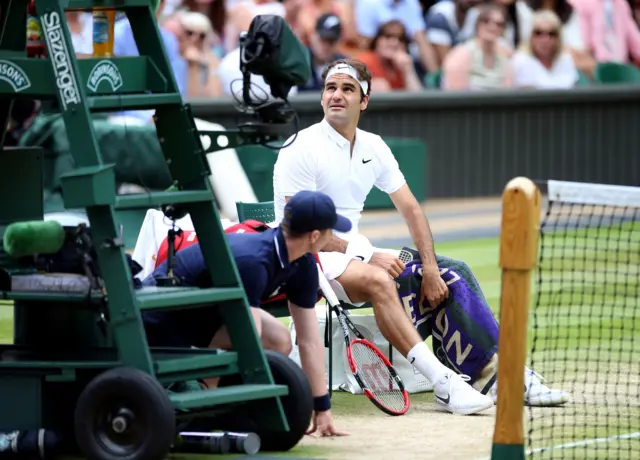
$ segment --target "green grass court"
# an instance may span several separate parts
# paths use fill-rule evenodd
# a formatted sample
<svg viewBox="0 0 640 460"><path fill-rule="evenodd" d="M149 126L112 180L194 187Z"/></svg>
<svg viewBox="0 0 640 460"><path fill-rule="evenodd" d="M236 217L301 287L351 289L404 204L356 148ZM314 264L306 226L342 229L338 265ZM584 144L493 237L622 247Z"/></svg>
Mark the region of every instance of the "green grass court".
<svg viewBox="0 0 640 460"><path fill-rule="evenodd" d="M598 239L592 230L547 237L544 241L547 257L543 262L543 292L534 318L538 280L534 274L530 328L534 326L536 338L535 369L549 379L552 385L560 386L577 395L575 402L564 408L525 410L526 430L533 426L531 449L585 440L637 433L629 439L598 441L577 448L553 450L545 453L534 452L534 458L595 458L606 458L600 452L610 448L616 458L633 458L640 450L640 365L637 357L640 351L640 236L622 242L620 236L633 230L640 235L640 223L633 228L625 224L605 234L600 230ZM501 281L501 272L498 266L499 242L497 238L442 243L436 246L439 253L466 261L476 274L494 314L498 318ZM346 417L376 418L383 425L391 443L396 435L394 428L403 417L391 418L378 411L366 398L345 393L334 393L333 411L338 421ZM331 440L322 440L311 445L304 441L292 451L277 456L303 458L340 458L339 447ZM12 311L6 302L0 309L0 341L10 343L12 335ZM493 431L493 416L483 422L484 433L478 433L484 440L475 458L487 456ZM432 393L412 395L412 411L420 412L432 401ZM454 418L459 431L465 432L463 418ZM607 261L599 261L597 255L609 250ZM177 454L173 458L207 458ZM455 445L447 455L455 459ZM606 239L616 246L602 246ZM356 314L372 313L367 310L356 310ZM453 440L460 436L459 432L451 434ZM446 415L443 420L453 420L454 416ZM529 343L533 345L533 335L529 333ZM589 243L598 240L591 250Z"/></svg>

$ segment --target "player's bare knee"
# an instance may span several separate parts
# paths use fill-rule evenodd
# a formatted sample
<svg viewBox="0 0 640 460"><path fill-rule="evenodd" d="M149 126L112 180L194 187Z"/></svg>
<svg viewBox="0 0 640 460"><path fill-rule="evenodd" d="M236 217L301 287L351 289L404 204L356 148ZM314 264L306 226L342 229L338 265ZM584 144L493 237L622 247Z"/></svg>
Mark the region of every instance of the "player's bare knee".
<svg viewBox="0 0 640 460"><path fill-rule="evenodd" d="M278 328L277 332L268 334L268 336L265 336L263 342L263 346L267 349L273 350L288 356L292 350L292 344L291 337L287 329L284 326L282 329Z"/></svg>
<svg viewBox="0 0 640 460"><path fill-rule="evenodd" d="M370 297L372 302L384 301L391 294L395 294L395 284L386 271L378 267L370 266L363 278L363 285Z"/></svg>

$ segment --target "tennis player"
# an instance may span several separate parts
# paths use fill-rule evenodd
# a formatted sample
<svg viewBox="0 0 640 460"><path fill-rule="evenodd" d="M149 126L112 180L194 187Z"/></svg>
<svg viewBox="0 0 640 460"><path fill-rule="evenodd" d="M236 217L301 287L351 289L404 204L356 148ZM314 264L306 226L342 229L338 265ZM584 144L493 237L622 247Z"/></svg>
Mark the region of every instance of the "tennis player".
<svg viewBox="0 0 640 460"><path fill-rule="evenodd" d="M472 386L469 376L455 371L438 359L428 347L406 314L400 300L394 279L401 275L405 267L398 257L398 252L374 248L364 236L358 234L358 225L366 197L374 186L387 193L406 222L422 261L423 277L418 294L420 305L432 311L448 297L449 291L437 265L432 237L427 220L418 202L409 188L390 149L379 136L357 128L361 112L367 109L371 85L371 75L364 64L356 60L338 60L327 67L323 75L324 85L321 98L324 120L301 131L291 145L280 150L274 171L274 195L276 222L281 221L287 201L300 190L316 190L324 192L333 199L339 212L351 220L353 229L348 234L335 233L319 255L324 273L341 301L358 306L371 301L380 331L389 342L433 384L436 403L443 409L456 414L468 415L483 411L493 406L495 398L488 396L495 385L492 381ZM537 385L535 394L546 394L545 404L566 402L565 392L551 393L533 373L528 373L527 385ZM496 324L491 312L487 309L479 314L489 315L485 324ZM489 364L494 367L484 375L495 375L497 360L492 358Z"/></svg>
<svg viewBox="0 0 640 460"><path fill-rule="evenodd" d="M326 245L333 231L348 232L351 228L351 221L337 214L333 201L322 192L300 191L290 200L284 210L285 217L278 227L259 233L235 233L226 235L240 275L252 313L255 326L265 348L275 350L287 355L292 351L291 336L285 325L259 307L261 302L273 296L277 292L285 292L297 335L302 367L309 379L314 399L314 411L309 435L314 432L322 436L347 435L334 427L325 374L324 344L319 331L315 310L319 289L317 262L313 254ZM172 312L148 312L143 315L149 344L155 346L190 347L232 349L231 340L216 307ZM198 242L176 252L173 273L185 285L208 289L212 283ZM146 286L156 286L156 276L167 276L168 268L166 260L141 282Z"/></svg>

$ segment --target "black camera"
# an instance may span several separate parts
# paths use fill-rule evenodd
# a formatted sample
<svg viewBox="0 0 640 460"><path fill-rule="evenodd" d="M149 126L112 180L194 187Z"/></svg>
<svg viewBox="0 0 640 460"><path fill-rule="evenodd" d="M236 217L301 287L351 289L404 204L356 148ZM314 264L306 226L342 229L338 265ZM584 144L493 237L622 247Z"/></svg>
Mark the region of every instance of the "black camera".
<svg viewBox="0 0 640 460"><path fill-rule="evenodd" d="M251 121L237 125L241 131L268 137L286 137L296 131L297 119L296 113L287 100L292 87L306 83L311 74L310 57L307 49L298 39L282 17L274 15L259 15L254 18L247 32L243 33L240 38L240 69L242 73L242 99L240 103L240 111L253 117ZM262 76L269 87L272 100L267 96L263 98L256 98L252 89L251 74Z"/></svg>

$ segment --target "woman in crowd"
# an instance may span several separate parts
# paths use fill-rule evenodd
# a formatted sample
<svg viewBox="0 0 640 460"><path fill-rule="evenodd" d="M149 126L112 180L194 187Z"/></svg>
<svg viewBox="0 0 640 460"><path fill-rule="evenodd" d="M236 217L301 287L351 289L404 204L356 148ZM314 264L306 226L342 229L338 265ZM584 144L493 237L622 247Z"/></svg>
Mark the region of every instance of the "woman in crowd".
<svg viewBox="0 0 640 460"><path fill-rule="evenodd" d="M213 44L215 40L215 35L211 24L205 15L195 12L181 12L177 18L178 26L174 32L178 34L179 52L186 62L188 67L187 86L187 94L191 97L219 97L222 93L218 76L218 68L220 59L213 50Z"/></svg>
<svg viewBox="0 0 640 460"><path fill-rule="evenodd" d="M475 29L475 37L453 48L445 58L443 69L442 87L446 90L484 90L506 88L513 87L513 75L508 52L504 47L499 45L499 41L505 30L507 19L504 8L497 4L488 4L478 8L478 18Z"/></svg>
<svg viewBox="0 0 640 460"><path fill-rule="evenodd" d="M511 54L519 47L521 43L528 41L532 26L532 16L533 12L527 1L523 0L490 0L492 1L482 3L494 4L504 8L506 20L503 34L500 40L500 43L506 53ZM475 23L484 5L479 5L471 9L468 14L470 22Z"/></svg>
<svg viewBox="0 0 640 460"><path fill-rule="evenodd" d="M514 82L516 87L537 88L541 89L548 88L569 88L575 85L578 79L578 72L571 55L563 46L564 40L561 20L552 10L540 10L533 14L533 30L530 38L513 57L512 63L514 71Z"/></svg>
<svg viewBox="0 0 640 460"><path fill-rule="evenodd" d="M392 20L382 25L370 45L370 49L358 55L357 59L366 64L372 76L371 87L375 93L396 90L418 91L423 88L417 75L414 62L408 51L409 40L403 23L397 20Z"/></svg>
<svg viewBox="0 0 640 460"><path fill-rule="evenodd" d="M587 51L584 40L582 36L580 20L579 16L568 0L529 0L529 3L534 12L541 10L551 10L557 15L561 22L561 37L563 45L573 58L576 68L587 75L592 76L596 65L596 61Z"/></svg>
<svg viewBox="0 0 640 460"><path fill-rule="evenodd" d="M227 9L226 0L183 0L180 6L176 8L175 12L165 19L165 27L174 31L178 35L180 26L179 22L181 14L185 12L193 12L200 13L207 17L211 25L214 36L214 41L211 45L216 54L220 57L237 45L238 38L234 37L235 33L234 28L231 23Z"/></svg>

